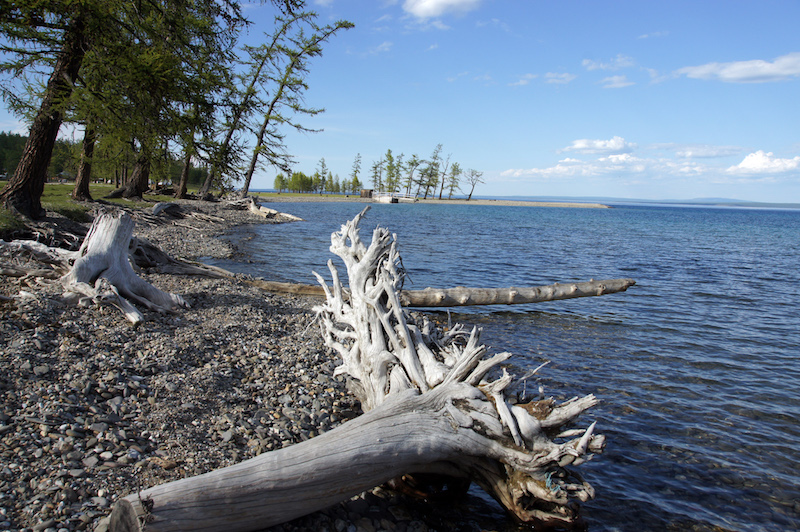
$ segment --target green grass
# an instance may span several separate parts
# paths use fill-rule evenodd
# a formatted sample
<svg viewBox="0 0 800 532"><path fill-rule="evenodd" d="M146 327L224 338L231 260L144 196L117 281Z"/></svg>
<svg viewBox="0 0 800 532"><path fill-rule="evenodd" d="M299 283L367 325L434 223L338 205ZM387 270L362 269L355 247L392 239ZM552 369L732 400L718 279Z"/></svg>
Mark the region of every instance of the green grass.
<svg viewBox="0 0 800 532"><path fill-rule="evenodd" d="M74 187L73 183L58 184L49 182L45 186L41 201L42 205L47 211L56 212L74 221L85 223L91 221L90 211L97 205L91 202L78 202L71 199L71 194ZM147 195L145 201L134 201L121 198L105 200L104 201L135 209L143 209L152 207L153 203L173 200L172 196L156 195ZM21 229L25 225L19 218L4 208L0 208L0 237ZM114 185L104 184L90 184L90 193L94 199L101 199L115 189ZM5 186L6 181L0 181L0 190Z"/></svg>

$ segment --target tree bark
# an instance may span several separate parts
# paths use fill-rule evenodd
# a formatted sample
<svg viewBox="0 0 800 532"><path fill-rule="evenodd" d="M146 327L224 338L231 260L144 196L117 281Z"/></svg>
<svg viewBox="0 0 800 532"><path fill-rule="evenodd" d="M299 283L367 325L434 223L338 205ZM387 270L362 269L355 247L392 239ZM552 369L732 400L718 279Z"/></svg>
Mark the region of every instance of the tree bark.
<svg viewBox="0 0 800 532"><path fill-rule="evenodd" d="M90 192L91 169L93 153L96 140L95 130L88 121L85 127L80 164L79 166L73 191L71 195L72 199L79 201L93 201Z"/></svg>
<svg viewBox="0 0 800 532"><path fill-rule="evenodd" d="M81 66L88 43L82 9L78 7L76 16L71 20L64 36L64 42L49 80L39 111L33 121L21 159L13 176L0 193L0 199L7 208L12 209L31 219L39 219L45 216L45 212L41 205L41 199L54 146L61 123L64 103L69 97L72 91L73 83Z"/></svg>
<svg viewBox="0 0 800 532"><path fill-rule="evenodd" d="M205 199L211 187L213 180L215 176L215 170L214 166L211 166L204 182L199 191L199 195L201 199Z"/></svg>
<svg viewBox="0 0 800 532"><path fill-rule="evenodd" d="M175 193L174 197L181 199L186 198L188 186L188 180L189 172L191 164L191 152L187 149L183 165L178 188Z"/></svg>
<svg viewBox="0 0 800 532"><path fill-rule="evenodd" d="M144 146L137 156L132 173L125 172L125 176L122 187L118 188L107 195L106 198L141 198L149 188L150 165L151 165L149 156Z"/></svg>

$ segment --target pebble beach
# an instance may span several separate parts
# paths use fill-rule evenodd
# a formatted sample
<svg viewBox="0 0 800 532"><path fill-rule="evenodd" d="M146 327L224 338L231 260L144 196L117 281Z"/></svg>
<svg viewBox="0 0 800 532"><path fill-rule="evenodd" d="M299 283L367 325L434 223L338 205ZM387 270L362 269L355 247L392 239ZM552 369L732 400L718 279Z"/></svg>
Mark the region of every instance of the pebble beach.
<svg viewBox="0 0 800 532"><path fill-rule="evenodd" d="M346 389L344 377L332 377L337 362L323 343L312 310L315 298L268 293L248 284L249 276L239 275L221 279L141 271L140 276L162 290L181 295L191 307L176 314L163 315L144 310L147 321L133 328L115 307L75 307L64 302L58 285L44 281L21 287L19 278L0 275L0 295L14 298L0 303L0 530L46 531L101 530L115 500L147 487L225 467L263 453L307 440L360 414L360 406ZM380 531L485 530L487 525L467 516L460 503L444 506L412 500L379 486L330 508L270 529L274 531L324 530L339 531ZM146 239L176 258L236 257L237 249L217 238L233 225L270 222L222 203L180 202L184 210L204 213L207 217L159 222L139 220L133 235ZM33 266L26 257L1 248L0 265Z"/></svg>

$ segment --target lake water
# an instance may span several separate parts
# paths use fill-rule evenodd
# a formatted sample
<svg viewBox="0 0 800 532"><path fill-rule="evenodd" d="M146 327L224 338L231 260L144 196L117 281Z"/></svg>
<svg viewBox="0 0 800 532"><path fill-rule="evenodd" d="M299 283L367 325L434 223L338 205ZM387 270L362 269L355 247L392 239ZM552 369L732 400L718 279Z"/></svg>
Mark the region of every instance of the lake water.
<svg viewBox="0 0 800 532"><path fill-rule="evenodd" d="M625 293L527 306L474 308L453 315L454 320L484 327L482 341L496 351L511 350L515 365L526 368L551 360L532 385L560 399L593 392L602 402L579 420L582 427L595 420L608 442L606 452L578 468L597 490L597 498L583 506L589 530L706 530L779 531L800 529L800 261L800 211L618 205L611 209L592 209L404 204L374 204L361 226L366 242L378 223L397 234L400 253L409 275L405 288L468 286L494 287L543 285L560 282L631 277L638 283ZM280 210L303 217L306 222L238 228L230 237L245 254L236 261L218 265L273 280L315 283L311 269L328 277L330 234L364 207L357 203L288 203L276 205Z"/></svg>

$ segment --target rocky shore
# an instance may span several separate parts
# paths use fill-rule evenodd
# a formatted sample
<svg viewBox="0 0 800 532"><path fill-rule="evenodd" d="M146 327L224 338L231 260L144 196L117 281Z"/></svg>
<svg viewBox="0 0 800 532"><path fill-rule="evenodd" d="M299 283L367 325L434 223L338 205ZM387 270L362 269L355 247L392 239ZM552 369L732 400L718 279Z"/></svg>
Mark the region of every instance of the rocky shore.
<svg viewBox="0 0 800 532"><path fill-rule="evenodd" d="M346 389L342 377L333 378L334 358L323 344L311 310L315 299L267 293L247 284L248 276L216 279L142 272L141 276L160 289L181 295L192 307L172 316L144 311L148 321L133 329L116 309L108 307L77 308L63 302L56 284L21 286L18 278L0 276L0 296L20 296L0 303L0 530L53 531L98 530L116 499L146 487L224 467L268 451L292 445L333 428L360 413L360 407ZM379 487L333 507L272 529L276 531L322 530L341 531L517 530L503 518L480 516L467 508L481 502L473 496L470 503L433 504L416 501ZM229 257L236 251L216 237L236 223L267 223L246 211L231 209L221 204L186 202L182 209L204 215L166 224L140 219L135 233L177 257ZM2 250L0 264L25 266L28 258Z"/></svg>

